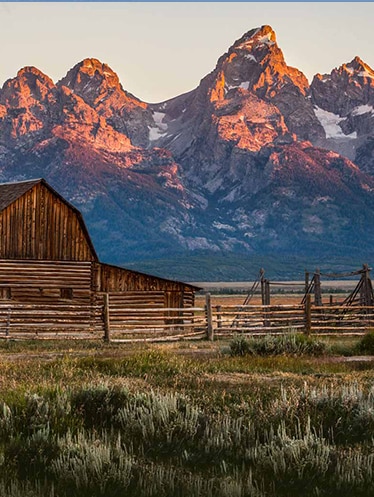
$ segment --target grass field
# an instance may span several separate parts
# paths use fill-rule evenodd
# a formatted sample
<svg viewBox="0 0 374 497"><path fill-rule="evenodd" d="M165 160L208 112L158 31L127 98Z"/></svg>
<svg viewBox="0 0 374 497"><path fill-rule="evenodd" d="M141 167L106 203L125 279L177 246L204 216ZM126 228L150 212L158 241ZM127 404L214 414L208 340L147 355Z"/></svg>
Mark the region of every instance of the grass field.
<svg viewBox="0 0 374 497"><path fill-rule="evenodd" d="M359 355L358 338L329 340L322 356L277 351L276 355L230 355L232 342L199 342L162 345L126 345L89 342L0 342L0 494L5 497L174 496L229 497L372 496L374 492L374 452L373 448L374 408L373 358Z"/></svg>

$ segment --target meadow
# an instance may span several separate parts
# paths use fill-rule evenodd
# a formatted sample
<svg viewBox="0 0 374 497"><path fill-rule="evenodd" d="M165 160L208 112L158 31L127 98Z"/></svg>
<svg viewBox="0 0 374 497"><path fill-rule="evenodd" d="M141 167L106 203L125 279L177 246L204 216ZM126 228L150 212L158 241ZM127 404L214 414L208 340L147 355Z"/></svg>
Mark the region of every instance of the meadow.
<svg viewBox="0 0 374 497"><path fill-rule="evenodd" d="M75 341L0 342L0 494L5 497L187 496L222 497L370 496L374 494L373 466L374 401L373 358L366 354L373 352L373 338L371 334L364 340L357 338L315 340L291 336L281 340L261 338L254 343L239 337L227 342L186 342L164 345L130 345Z"/></svg>

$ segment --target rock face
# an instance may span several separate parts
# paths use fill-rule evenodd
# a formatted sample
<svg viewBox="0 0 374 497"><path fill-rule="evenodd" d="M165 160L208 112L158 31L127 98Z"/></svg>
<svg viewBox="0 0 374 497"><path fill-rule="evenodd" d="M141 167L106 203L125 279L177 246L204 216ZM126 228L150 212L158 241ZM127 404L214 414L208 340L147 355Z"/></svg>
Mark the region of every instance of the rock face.
<svg viewBox="0 0 374 497"><path fill-rule="evenodd" d="M364 252L374 241L374 209L374 72L358 58L326 75L316 75L311 85L300 71L287 65L271 28L265 26L248 32L233 45L195 90L159 104L147 104L125 91L112 69L96 59L86 59L76 65L56 84L36 68L25 67L0 90L0 177L2 181L44 177L83 212L100 255L107 260L118 263L141 258L162 257L193 252L218 253L347 254L359 246Z"/></svg>
<svg viewBox="0 0 374 497"><path fill-rule="evenodd" d="M357 56L349 63L345 64L326 75L317 74L314 78L310 88L311 100L315 107L315 112L326 132L327 141L319 144L343 154L356 161L364 170L369 171L371 162L370 155L367 162L362 151L366 148L365 142L374 137L374 71Z"/></svg>
<svg viewBox="0 0 374 497"><path fill-rule="evenodd" d="M133 145L127 135L118 131L92 106L62 83L56 85L46 76L34 67L27 67L18 72L17 77L6 82L0 94L1 111L0 126L0 180L20 180L32 177L44 177L84 212L94 238L98 241L98 247L108 259L124 258L129 250L138 247L140 257L152 247L157 247L160 255L167 253L174 244L154 228L163 224L189 225L191 219L190 211L196 202L186 191L178 176L178 166L168 151L159 149L150 151ZM97 90L95 71L93 89ZM87 93L93 98L93 91Z"/></svg>
<svg viewBox="0 0 374 497"><path fill-rule="evenodd" d="M148 142L148 129L153 120L151 111L148 109L148 105L127 92L123 90L116 73L107 65L102 63L96 59L85 59L80 63L73 67L62 80L57 83L58 87L65 86L69 88L74 94L79 96L101 116L117 131L129 137L134 145L139 146L145 146Z"/></svg>
<svg viewBox="0 0 374 497"><path fill-rule="evenodd" d="M218 175L222 177L222 170L230 170L235 176L235 169L242 169L243 159L245 163L264 146L275 141L287 143L297 139L324 139L324 132L314 112L312 103L306 97L309 86L306 77L299 71L286 65L281 51L277 45L275 32L268 25L249 31L240 39L220 58L214 71L203 79L196 90L161 104L150 106L153 111L154 125L151 129L149 146L160 146L170 149L181 164L187 176L196 183L200 183L199 170L204 176L209 190L215 189L219 182L213 178Z"/></svg>

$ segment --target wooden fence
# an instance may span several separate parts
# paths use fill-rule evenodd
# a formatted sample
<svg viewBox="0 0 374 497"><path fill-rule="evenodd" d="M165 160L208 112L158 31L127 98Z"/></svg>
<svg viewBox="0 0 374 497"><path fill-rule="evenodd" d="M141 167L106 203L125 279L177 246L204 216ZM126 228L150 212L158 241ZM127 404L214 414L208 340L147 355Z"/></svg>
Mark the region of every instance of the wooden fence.
<svg viewBox="0 0 374 497"><path fill-rule="evenodd" d="M204 307L166 308L156 301L147 306L123 301L116 295L112 300L109 294L101 294L89 304L60 302L45 304L6 301L0 302L0 338L81 338L104 339L108 341L163 341L195 339L210 339L228 337L238 334L251 335L279 334L293 332L312 334L361 334L374 327L374 306L339 306L335 305L319 306L312 305L309 296L304 305L212 305L209 293Z"/></svg>
<svg viewBox="0 0 374 497"><path fill-rule="evenodd" d="M0 303L0 338L95 338L102 337L104 328L102 317L102 307L92 305L85 303L67 303L61 302L46 304L5 301Z"/></svg>
<svg viewBox="0 0 374 497"><path fill-rule="evenodd" d="M112 299L106 294L103 299L105 339L109 341L163 341L205 338L209 339L229 337L239 334L259 336L269 334L299 333L314 334L362 334L374 326L374 307L366 306L317 306L311 303L311 295L308 295L304 304L292 305L212 305L210 295L206 293L206 302L204 307L178 308L165 308L160 305L151 307L134 305L125 307L118 296Z"/></svg>

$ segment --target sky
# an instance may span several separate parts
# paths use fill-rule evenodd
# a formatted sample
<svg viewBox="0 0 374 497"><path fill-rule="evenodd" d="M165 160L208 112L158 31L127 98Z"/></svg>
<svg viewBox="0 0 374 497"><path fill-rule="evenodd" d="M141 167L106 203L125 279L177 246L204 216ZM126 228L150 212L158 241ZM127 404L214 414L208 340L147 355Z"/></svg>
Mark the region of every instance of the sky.
<svg viewBox="0 0 374 497"><path fill-rule="evenodd" d="M316 72L327 73L358 55L374 69L373 29L374 3L362 2L208 2L152 2L22 3L0 2L0 87L8 79L16 76L18 70L25 66L35 66L57 82L76 64L87 57L94 57L106 63L117 73L124 88L146 102L160 102L195 88L203 77L214 69L218 58L243 34L253 28L268 24L276 31L278 43L284 54L287 63L303 71L310 81Z"/></svg>

